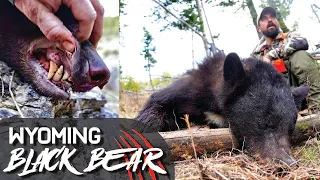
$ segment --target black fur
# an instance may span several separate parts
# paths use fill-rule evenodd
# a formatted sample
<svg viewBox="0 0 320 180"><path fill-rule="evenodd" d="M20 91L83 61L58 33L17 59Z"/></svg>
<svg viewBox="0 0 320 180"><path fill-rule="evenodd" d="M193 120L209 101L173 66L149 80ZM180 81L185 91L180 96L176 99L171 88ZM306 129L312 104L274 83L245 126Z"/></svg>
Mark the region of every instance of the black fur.
<svg viewBox="0 0 320 180"><path fill-rule="evenodd" d="M181 118L185 114L189 114L191 123L200 124L206 124L205 117L205 112L211 112L222 116L225 120L224 125L231 127L233 133L241 144L244 140L246 146L252 151L260 154L264 157L274 157L286 160L284 151L290 155L289 137L294 130L297 117L297 109L290 89L282 75L271 65L253 58L244 59L241 61L237 54L231 53L226 58L223 54L219 54L214 57L208 57L195 69L188 72L186 76L179 79L167 87L152 95L138 115L136 119L146 124L146 127L138 127L142 130L147 132L154 131L161 131L176 130L185 126L185 122ZM299 94L299 96L306 96L306 94Z"/></svg>

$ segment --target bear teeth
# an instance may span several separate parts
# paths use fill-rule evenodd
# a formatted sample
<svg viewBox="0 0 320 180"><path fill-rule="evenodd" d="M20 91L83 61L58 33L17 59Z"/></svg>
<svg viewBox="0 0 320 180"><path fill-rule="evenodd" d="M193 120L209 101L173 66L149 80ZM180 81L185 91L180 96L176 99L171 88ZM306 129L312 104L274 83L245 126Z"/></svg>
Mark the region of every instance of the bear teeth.
<svg viewBox="0 0 320 180"><path fill-rule="evenodd" d="M48 62L50 62L50 66L47 77L48 80L58 81L65 80L71 81L71 78L68 72L64 69L63 65L60 65L59 69L58 66L55 62L51 61Z"/></svg>

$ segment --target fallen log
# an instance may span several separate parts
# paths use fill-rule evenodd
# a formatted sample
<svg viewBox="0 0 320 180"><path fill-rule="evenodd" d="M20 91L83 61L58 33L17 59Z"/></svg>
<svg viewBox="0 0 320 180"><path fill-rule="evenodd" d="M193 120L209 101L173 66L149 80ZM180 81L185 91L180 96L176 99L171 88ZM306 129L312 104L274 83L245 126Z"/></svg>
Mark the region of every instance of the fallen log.
<svg viewBox="0 0 320 180"><path fill-rule="evenodd" d="M196 150L198 155L200 155L221 150L242 149L242 147L239 147L238 142L232 134L230 128L213 129L192 127L190 130L184 130L168 132L160 132L160 134L171 148L171 152L175 160L179 160L188 159L192 158L194 154L192 145L191 141L191 137L193 138ZM320 121L319 116L314 114L315 115L306 116L298 119L295 130L292 136L292 145L296 145L302 142L307 140L311 137L314 137L320 130Z"/></svg>
<svg viewBox="0 0 320 180"><path fill-rule="evenodd" d="M297 121L295 130L291 138L291 144L293 145L297 145L309 139L310 138L315 137L317 134L319 137L320 129L320 118L318 114L311 114L313 115L306 116L298 119Z"/></svg>

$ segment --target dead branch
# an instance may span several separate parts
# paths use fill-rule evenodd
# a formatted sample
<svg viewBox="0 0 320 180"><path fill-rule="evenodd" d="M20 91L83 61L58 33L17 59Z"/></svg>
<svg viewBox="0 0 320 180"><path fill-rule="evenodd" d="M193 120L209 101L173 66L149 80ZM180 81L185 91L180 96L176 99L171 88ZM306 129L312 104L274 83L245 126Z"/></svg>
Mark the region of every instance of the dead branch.
<svg viewBox="0 0 320 180"><path fill-rule="evenodd" d="M208 43L209 45L208 41L204 41L206 40L206 36L205 38L200 32L195 30L192 26L183 20L178 17L174 14L167 8L159 2L155 0L151 0L154 1L156 3L166 11L174 17L179 21L185 25L191 30L201 37L203 39L205 47L207 47ZM207 52L207 49L206 50Z"/></svg>
<svg viewBox="0 0 320 180"><path fill-rule="evenodd" d="M315 8L317 8L319 11L320 9L316 4L310 4L312 11L316 17L319 23L320 23L320 19L317 13Z"/></svg>
<svg viewBox="0 0 320 180"><path fill-rule="evenodd" d="M10 79L9 86L9 92L14 103L18 111L21 118L24 118L24 116L18 104L15 99L14 95L11 88L14 75L14 71L13 70L12 75Z"/></svg>
<svg viewBox="0 0 320 180"><path fill-rule="evenodd" d="M4 84L2 76L0 74L1 86L1 97L5 96L4 95Z"/></svg>

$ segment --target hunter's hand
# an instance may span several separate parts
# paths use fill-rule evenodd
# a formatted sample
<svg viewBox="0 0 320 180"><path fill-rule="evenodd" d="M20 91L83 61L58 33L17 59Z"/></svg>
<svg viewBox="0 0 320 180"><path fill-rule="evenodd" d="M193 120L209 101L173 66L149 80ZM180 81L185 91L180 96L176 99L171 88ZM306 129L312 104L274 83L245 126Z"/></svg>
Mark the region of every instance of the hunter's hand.
<svg viewBox="0 0 320 180"><path fill-rule="evenodd" d="M46 37L51 41L55 42L59 44L66 50L70 52L74 51L74 47L75 43L73 37L71 33L63 24L58 17L56 17L54 13L58 10L61 5L64 4L70 8L76 20L78 20L78 30L75 35L79 42L89 39L96 48L97 44L101 37L103 32L103 18L104 10L102 6L98 0L15 0L14 3L17 8L30 20L37 25Z"/></svg>
<svg viewBox="0 0 320 180"><path fill-rule="evenodd" d="M271 63L271 59L269 58L267 54L262 57L262 61L269 63Z"/></svg>

